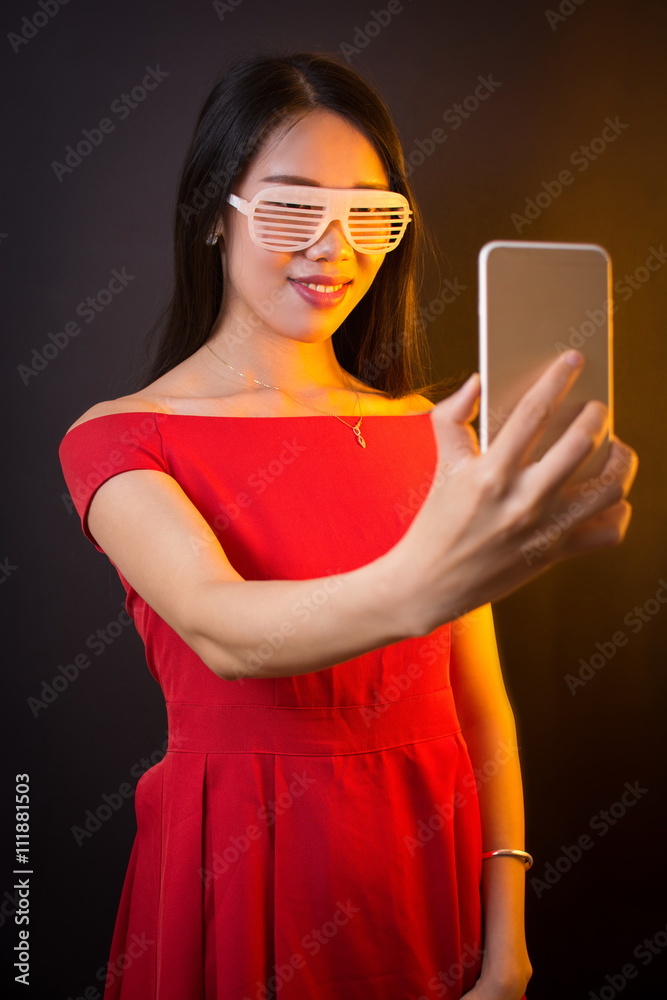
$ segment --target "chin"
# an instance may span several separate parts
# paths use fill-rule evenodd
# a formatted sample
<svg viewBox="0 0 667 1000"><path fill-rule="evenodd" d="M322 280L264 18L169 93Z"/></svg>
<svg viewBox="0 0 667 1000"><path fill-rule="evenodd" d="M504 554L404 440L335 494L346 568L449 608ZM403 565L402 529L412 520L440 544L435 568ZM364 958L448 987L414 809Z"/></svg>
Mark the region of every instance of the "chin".
<svg viewBox="0 0 667 1000"><path fill-rule="evenodd" d="M284 322L273 324L275 329L286 336L306 342L318 343L332 336L349 314L349 310L343 314L319 315L313 310L314 315L296 318L294 314L285 318Z"/></svg>

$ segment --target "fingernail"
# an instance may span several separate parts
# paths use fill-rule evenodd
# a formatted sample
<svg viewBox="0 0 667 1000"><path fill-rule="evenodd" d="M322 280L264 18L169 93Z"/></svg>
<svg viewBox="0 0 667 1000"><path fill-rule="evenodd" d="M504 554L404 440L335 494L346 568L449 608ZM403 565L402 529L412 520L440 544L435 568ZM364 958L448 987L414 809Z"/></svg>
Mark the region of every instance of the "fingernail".
<svg viewBox="0 0 667 1000"><path fill-rule="evenodd" d="M574 350L570 350L565 355L565 359L568 364L574 368L582 367L584 358L581 352Z"/></svg>

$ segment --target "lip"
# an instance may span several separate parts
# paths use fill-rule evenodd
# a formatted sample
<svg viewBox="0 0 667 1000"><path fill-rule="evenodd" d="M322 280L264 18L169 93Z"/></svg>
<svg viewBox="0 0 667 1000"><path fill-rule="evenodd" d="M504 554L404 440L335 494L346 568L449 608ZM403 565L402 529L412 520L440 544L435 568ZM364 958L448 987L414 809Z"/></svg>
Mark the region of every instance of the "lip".
<svg viewBox="0 0 667 1000"><path fill-rule="evenodd" d="M311 305L323 309L332 308L340 304L345 297L352 280L344 275L339 276L325 275L308 275L297 278L287 278L296 292ZM325 292L308 287L309 284L320 285L326 287L341 286L337 291Z"/></svg>

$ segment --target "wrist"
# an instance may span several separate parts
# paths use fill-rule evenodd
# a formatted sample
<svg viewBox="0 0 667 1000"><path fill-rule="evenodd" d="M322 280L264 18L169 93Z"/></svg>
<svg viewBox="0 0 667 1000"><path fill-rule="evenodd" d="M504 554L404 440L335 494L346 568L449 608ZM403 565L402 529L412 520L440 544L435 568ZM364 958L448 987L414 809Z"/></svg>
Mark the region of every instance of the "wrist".
<svg viewBox="0 0 667 1000"><path fill-rule="evenodd" d="M458 610L453 587L449 587L441 569L430 581L425 560L416 560L407 535L375 561L380 576L386 582L391 593L386 593L387 606L395 617L404 638L427 636L440 626L459 617L462 612Z"/></svg>
<svg viewBox="0 0 667 1000"><path fill-rule="evenodd" d="M420 612L420 597L423 597L404 550L399 543L371 562L353 572L360 575L371 605L370 612L378 617L379 629L386 645L428 633L422 631L424 616Z"/></svg>
<svg viewBox="0 0 667 1000"><path fill-rule="evenodd" d="M522 997L532 972L526 944L524 912L525 900L525 871L522 859L510 856L497 856L483 861L482 880L481 888L484 918L484 937L482 966L480 972L485 984L494 990L494 1000L497 991L500 998L511 1000ZM523 831L517 829L515 835L509 834L509 843L523 843Z"/></svg>
<svg viewBox="0 0 667 1000"><path fill-rule="evenodd" d="M490 957L485 949L478 982L489 990L495 1000L519 1000L524 994L534 971L525 946L507 951L501 956Z"/></svg>

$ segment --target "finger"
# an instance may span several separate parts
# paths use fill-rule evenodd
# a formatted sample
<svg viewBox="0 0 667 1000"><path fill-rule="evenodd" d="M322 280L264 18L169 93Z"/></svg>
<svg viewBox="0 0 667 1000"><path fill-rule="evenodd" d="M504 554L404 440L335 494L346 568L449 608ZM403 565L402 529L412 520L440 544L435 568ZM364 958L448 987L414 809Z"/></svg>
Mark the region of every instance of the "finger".
<svg viewBox="0 0 667 1000"><path fill-rule="evenodd" d="M605 475L608 466L621 472L624 490L623 496L627 496L634 482L638 468L639 460L637 453L628 445L623 442L616 436L612 435L609 459L601 475Z"/></svg>
<svg viewBox="0 0 667 1000"><path fill-rule="evenodd" d="M475 418L479 405L480 384L479 373L475 371L458 389L445 399L436 404L431 413L446 414L449 419L458 422L466 422Z"/></svg>
<svg viewBox="0 0 667 1000"><path fill-rule="evenodd" d="M589 518L615 505L628 495L636 474L638 463L638 457L632 448L620 442L618 438L612 437L609 454L602 472L598 476L574 485L566 491L572 509L572 502L581 509L582 519Z"/></svg>
<svg viewBox="0 0 667 1000"><path fill-rule="evenodd" d="M605 437L608 425L608 410L600 401L592 400L587 403L557 441L548 449L540 460L529 465L525 473L539 494L546 495L558 489L582 463L588 459L592 453L600 447ZM571 492L574 499L583 499L588 493L592 479L572 488ZM605 482L609 485L618 478L614 473L606 477ZM600 492L595 490L597 496Z"/></svg>
<svg viewBox="0 0 667 1000"><path fill-rule="evenodd" d="M578 352L567 351L553 361L521 398L503 424L489 447L488 452L506 473L512 474L525 465L526 453L532 450L544 431L553 413L573 384L583 366L583 356ZM581 359L576 368L568 361L572 357Z"/></svg>
<svg viewBox="0 0 667 1000"><path fill-rule="evenodd" d="M454 471L463 462L479 454L479 446L476 434L470 423L475 417L478 411L480 386L478 373L476 371L457 391L438 403L429 411L438 447L438 465L441 470Z"/></svg>
<svg viewBox="0 0 667 1000"><path fill-rule="evenodd" d="M632 515L632 506L628 501L623 499L590 519L569 533L560 547L556 561L614 546L620 544L625 537Z"/></svg>

